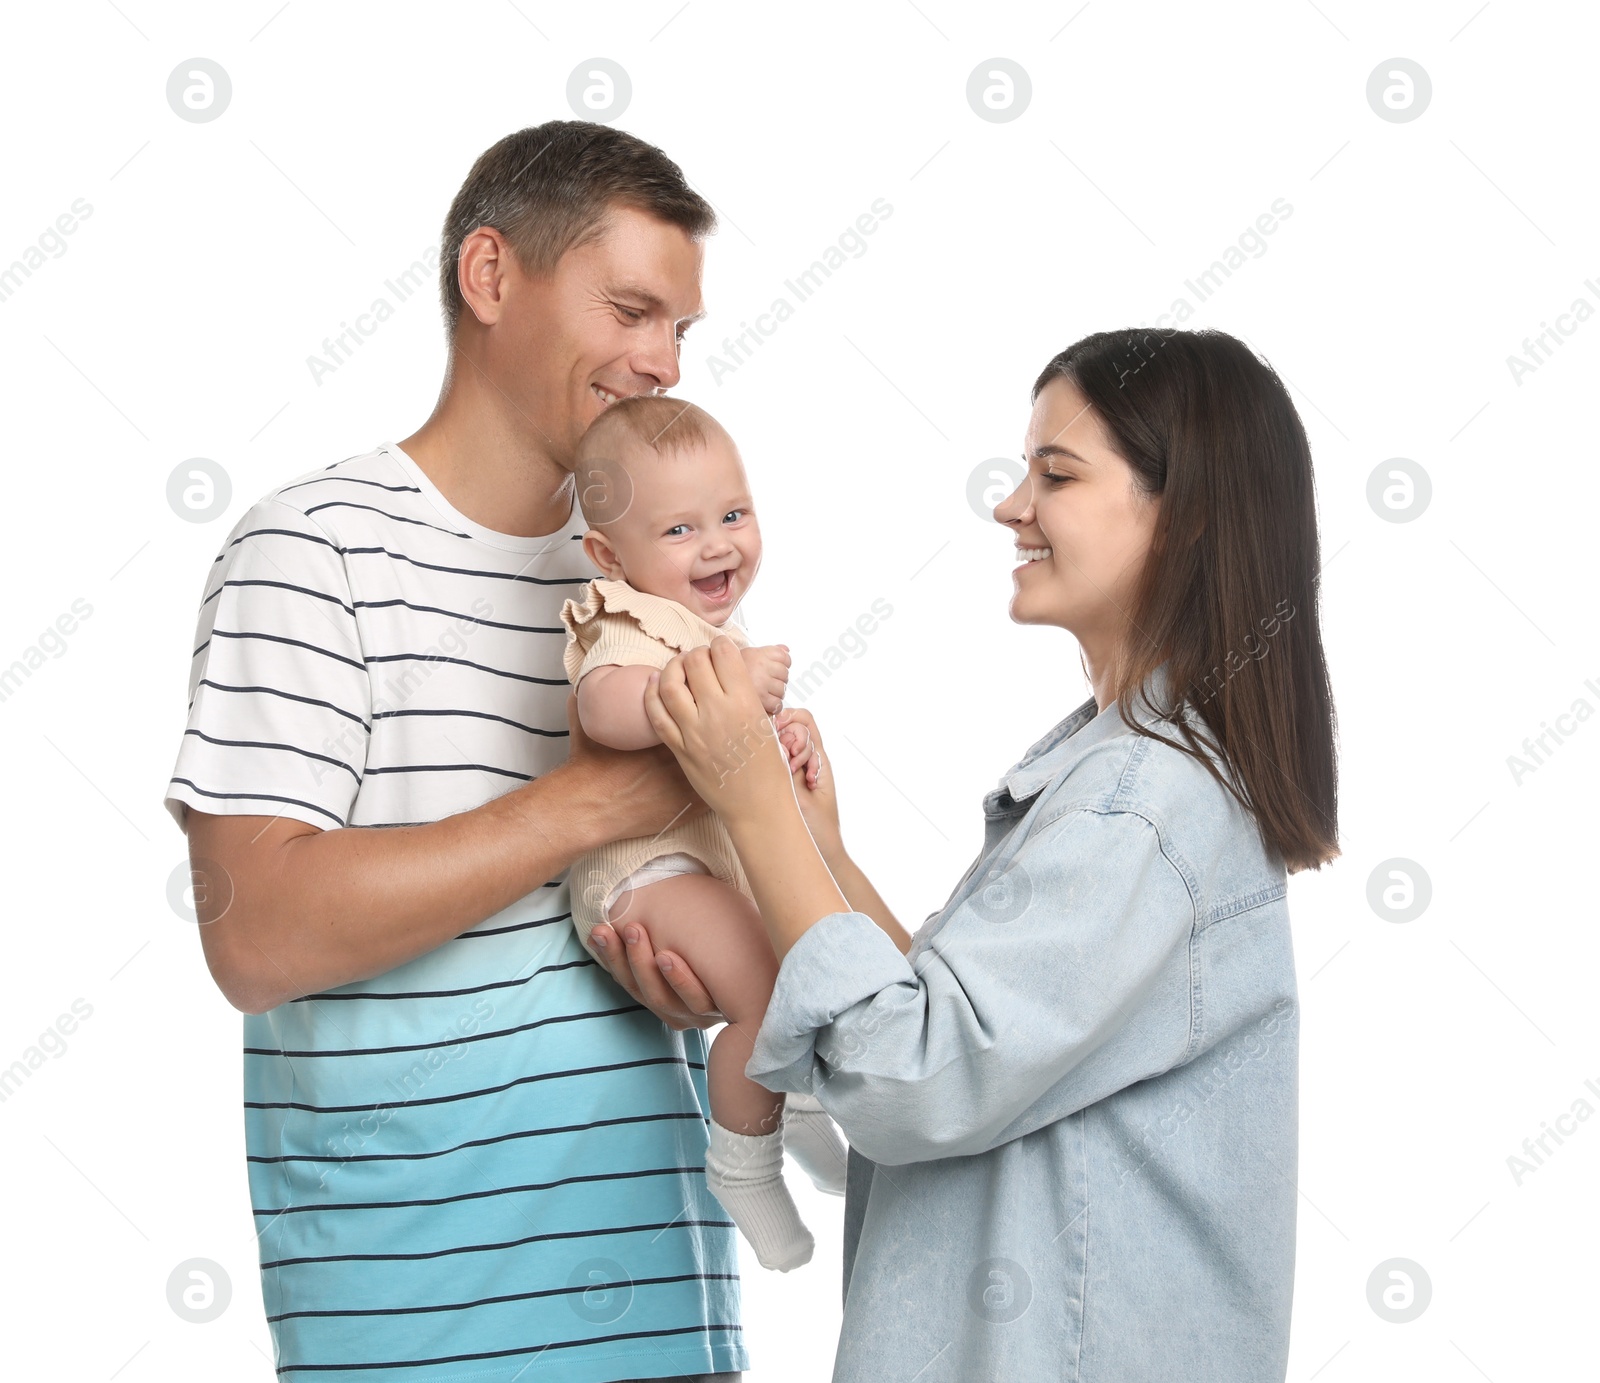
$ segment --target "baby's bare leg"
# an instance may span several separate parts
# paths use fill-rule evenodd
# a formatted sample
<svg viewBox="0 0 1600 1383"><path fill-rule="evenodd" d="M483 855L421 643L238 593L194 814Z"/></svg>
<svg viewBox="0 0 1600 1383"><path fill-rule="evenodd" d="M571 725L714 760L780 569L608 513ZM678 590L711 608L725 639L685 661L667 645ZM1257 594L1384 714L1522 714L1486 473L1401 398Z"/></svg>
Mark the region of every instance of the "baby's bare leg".
<svg viewBox="0 0 1600 1383"><path fill-rule="evenodd" d="M669 950L683 957L706 987L728 1022L711 1044L708 1062L708 1086L714 1118L732 1132L749 1135L769 1134L778 1128L784 1112L784 1095L767 1090L743 1074L776 980L778 964L755 904L740 891L707 874L686 874L671 877L620 893L611 908L609 920L618 928L632 921L645 927L656 951Z"/></svg>
<svg viewBox="0 0 1600 1383"><path fill-rule="evenodd" d="M654 948L679 953L703 982L728 1022L713 1041L708 1060L708 1083L712 1113L705 1164L706 1185L754 1249L762 1266L786 1271L810 1260L815 1240L801 1220L782 1177L784 1097L749 1080L743 1073L775 982L777 962L755 905L737 890L706 874L676 875L621 893L610 911L613 924L639 923L648 930Z"/></svg>

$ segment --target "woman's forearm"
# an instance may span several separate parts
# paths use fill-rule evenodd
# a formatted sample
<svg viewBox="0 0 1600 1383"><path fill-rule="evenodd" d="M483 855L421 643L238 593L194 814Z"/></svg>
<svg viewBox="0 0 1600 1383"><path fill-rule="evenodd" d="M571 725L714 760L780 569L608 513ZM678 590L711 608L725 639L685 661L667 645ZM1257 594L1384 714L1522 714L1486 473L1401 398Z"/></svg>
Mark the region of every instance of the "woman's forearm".
<svg viewBox="0 0 1600 1383"><path fill-rule="evenodd" d="M747 878L779 963L803 933L826 915L854 910L818 849L792 796L787 802L780 800L760 816L725 822Z"/></svg>
<svg viewBox="0 0 1600 1383"><path fill-rule="evenodd" d="M912 938L899 923L886 903L867 877L840 845L824 854L824 858L832 874L853 910L871 917L895 944L902 954L907 953L912 943Z"/></svg>

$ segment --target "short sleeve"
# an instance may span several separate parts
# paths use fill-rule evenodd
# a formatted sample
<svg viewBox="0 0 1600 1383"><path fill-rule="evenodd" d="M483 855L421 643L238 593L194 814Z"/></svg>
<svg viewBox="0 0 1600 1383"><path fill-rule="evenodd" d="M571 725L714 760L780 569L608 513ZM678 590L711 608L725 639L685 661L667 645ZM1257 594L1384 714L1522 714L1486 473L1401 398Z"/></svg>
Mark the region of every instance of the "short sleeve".
<svg viewBox="0 0 1600 1383"><path fill-rule="evenodd" d="M326 829L347 823L364 770L369 735L371 695L344 554L313 520L281 501L265 498L250 509L230 533L213 567L199 611L189 681L189 712L164 804L185 831L187 806L214 814L286 816Z"/></svg>
<svg viewBox="0 0 1600 1383"><path fill-rule="evenodd" d="M675 650L645 632L632 616L621 612L605 611L597 616L593 622L600 632L582 659L574 684L595 667L605 665L644 665L662 669L677 655Z"/></svg>

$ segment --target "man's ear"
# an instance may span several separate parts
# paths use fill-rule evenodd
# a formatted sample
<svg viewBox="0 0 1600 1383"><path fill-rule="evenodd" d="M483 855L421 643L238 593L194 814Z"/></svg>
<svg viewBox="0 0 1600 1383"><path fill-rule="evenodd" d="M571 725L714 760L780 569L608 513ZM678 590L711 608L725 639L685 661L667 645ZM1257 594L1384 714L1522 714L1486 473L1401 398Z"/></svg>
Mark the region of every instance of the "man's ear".
<svg viewBox="0 0 1600 1383"><path fill-rule="evenodd" d="M604 533L597 529L590 529L585 534L582 543L585 554L594 566L601 570L608 579L621 579L621 565L616 553Z"/></svg>
<svg viewBox="0 0 1600 1383"><path fill-rule="evenodd" d="M506 294L505 278L508 268L514 264L513 252L501 232L492 227L479 227L463 240L457 263L458 287L466 307L480 323L486 326L493 325L500 319Z"/></svg>

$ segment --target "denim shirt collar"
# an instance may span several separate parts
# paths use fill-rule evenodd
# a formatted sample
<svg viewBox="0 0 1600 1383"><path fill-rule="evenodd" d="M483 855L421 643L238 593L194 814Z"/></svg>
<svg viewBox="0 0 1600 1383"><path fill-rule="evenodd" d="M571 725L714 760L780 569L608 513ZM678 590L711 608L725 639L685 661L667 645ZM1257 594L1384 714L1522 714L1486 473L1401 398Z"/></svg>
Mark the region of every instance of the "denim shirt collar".
<svg viewBox="0 0 1600 1383"><path fill-rule="evenodd" d="M1003 810L1003 796L1008 793L1012 803L1020 803L1036 795L1042 788L1062 775L1090 749L1115 735L1131 733L1114 701L1099 712L1092 696L1044 735L1002 777L999 785L985 797L985 810ZM1169 709L1167 666L1163 663L1148 679L1150 698L1161 712ZM1161 717L1150 713L1137 692L1129 712L1136 721L1148 727L1158 723Z"/></svg>

